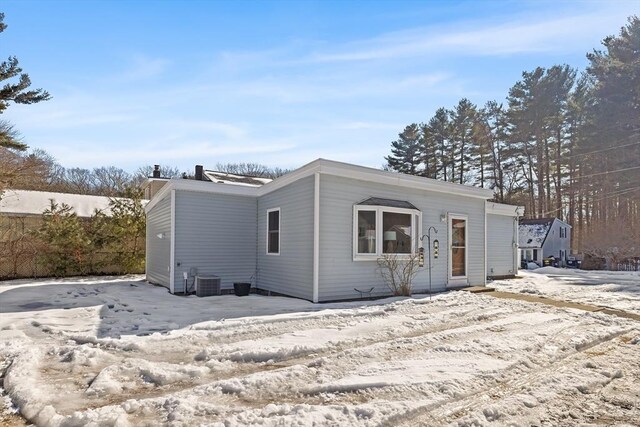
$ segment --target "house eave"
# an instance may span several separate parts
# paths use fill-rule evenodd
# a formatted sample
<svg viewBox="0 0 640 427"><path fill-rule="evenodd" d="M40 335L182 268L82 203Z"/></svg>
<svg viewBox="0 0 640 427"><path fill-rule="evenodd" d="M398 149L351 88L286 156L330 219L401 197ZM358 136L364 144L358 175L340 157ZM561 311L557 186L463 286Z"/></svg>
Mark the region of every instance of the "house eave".
<svg viewBox="0 0 640 427"><path fill-rule="evenodd" d="M144 209L147 214L156 205L170 194L171 190L190 191L217 194L225 194L249 197L257 197L257 192L258 188L245 186L236 186L232 184L224 184L205 181L199 181L176 178L170 180L149 202Z"/></svg>
<svg viewBox="0 0 640 427"><path fill-rule="evenodd" d="M372 168L323 159L319 159L306 166L318 165L321 173L361 180L382 184L386 184L396 186L444 193L461 195L483 199L488 199L494 196L492 190L468 186L460 184L404 174L394 172L384 171Z"/></svg>
<svg viewBox="0 0 640 427"><path fill-rule="evenodd" d="M524 207L520 206L504 204L493 202L487 202L487 214L501 215L506 216L518 217L524 215Z"/></svg>
<svg viewBox="0 0 640 427"><path fill-rule="evenodd" d="M171 179L154 197L148 204L145 209L147 213L172 190L195 191L216 194L226 194L250 197L258 197L275 191L301 179L311 176L317 173L324 174L388 185L458 195L486 200L493 197L493 191L454 183L381 170L323 159L318 159L290 173L276 179L260 187L251 187L182 179Z"/></svg>

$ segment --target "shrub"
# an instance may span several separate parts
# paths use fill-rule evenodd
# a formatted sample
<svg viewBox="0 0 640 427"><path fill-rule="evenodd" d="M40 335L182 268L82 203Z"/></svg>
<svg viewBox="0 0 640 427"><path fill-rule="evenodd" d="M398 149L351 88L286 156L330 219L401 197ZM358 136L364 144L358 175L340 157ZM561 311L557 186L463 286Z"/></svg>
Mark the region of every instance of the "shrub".
<svg viewBox="0 0 640 427"><path fill-rule="evenodd" d="M44 249L41 255L43 261L48 267L52 274L59 277L73 273L85 274L89 269L88 259L91 252L91 243L87 236L86 230L77 215L72 211L72 207L66 204L58 204L51 200L51 206L43 212L43 223L36 232L37 237L44 243Z"/></svg>
<svg viewBox="0 0 640 427"><path fill-rule="evenodd" d="M377 271L394 295L399 296L411 296L412 292L412 282L418 272L419 263L417 254L412 255L406 254L388 253L377 259L378 267Z"/></svg>

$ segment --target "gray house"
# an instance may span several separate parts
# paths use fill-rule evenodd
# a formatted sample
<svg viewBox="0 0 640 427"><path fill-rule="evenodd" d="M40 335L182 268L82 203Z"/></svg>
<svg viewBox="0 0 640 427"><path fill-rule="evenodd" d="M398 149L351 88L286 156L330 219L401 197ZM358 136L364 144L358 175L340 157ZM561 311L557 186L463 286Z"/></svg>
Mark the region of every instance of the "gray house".
<svg viewBox="0 0 640 427"><path fill-rule="evenodd" d="M524 214L524 207L497 203L492 202L488 202L486 208L487 246L487 276L492 279L512 277L516 275L519 267L518 252L518 218Z"/></svg>
<svg viewBox="0 0 640 427"><path fill-rule="evenodd" d="M565 222L555 218L540 218L538 219L524 219L520 221L519 228L519 244L520 258L523 263L533 262L541 266L543 265L543 259L552 256L558 261L559 266L564 267L571 252L571 226Z"/></svg>
<svg viewBox="0 0 640 427"><path fill-rule="evenodd" d="M195 174L202 180L171 179L161 188L147 206L147 280L165 286L173 293L181 293L193 280L193 274L221 276L223 289L232 287L233 282L253 280L253 284L259 289L319 302L356 298L360 295L355 289L367 290L373 287L372 296L382 296L390 293L377 272L377 260L387 252L412 254L427 243L420 238L431 225L438 231L432 236L439 240L440 254L433 262L432 277L434 291L473 285L484 285L487 277L487 201L494 194L489 190L319 159L270 182L235 182L208 178L207 171ZM414 280L414 291L428 290L428 269L423 267ZM513 239L507 239L505 245L513 250ZM513 231L513 221L504 222Z"/></svg>

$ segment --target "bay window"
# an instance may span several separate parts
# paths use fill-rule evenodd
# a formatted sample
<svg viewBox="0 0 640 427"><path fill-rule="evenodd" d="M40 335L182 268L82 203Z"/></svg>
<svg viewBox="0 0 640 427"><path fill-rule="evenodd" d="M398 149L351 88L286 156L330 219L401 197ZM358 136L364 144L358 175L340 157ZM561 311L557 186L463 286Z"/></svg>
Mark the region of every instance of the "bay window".
<svg viewBox="0 0 640 427"><path fill-rule="evenodd" d="M354 206L354 260L373 260L385 254L404 254L408 255L416 253L418 249L422 214L418 209L401 208L386 206L375 206L359 204Z"/></svg>

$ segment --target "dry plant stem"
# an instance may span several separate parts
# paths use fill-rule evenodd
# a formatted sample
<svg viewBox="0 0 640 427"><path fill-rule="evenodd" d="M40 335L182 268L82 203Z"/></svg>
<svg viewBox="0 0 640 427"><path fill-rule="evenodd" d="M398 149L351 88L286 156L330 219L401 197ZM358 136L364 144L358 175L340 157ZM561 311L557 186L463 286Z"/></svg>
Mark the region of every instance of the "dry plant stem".
<svg viewBox="0 0 640 427"><path fill-rule="evenodd" d="M418 271L418 254L406 254L388 253L377 259L378 267L377 272L383 279L385 283L395 296L411 296L412 292L412 282Z"/></svg>

